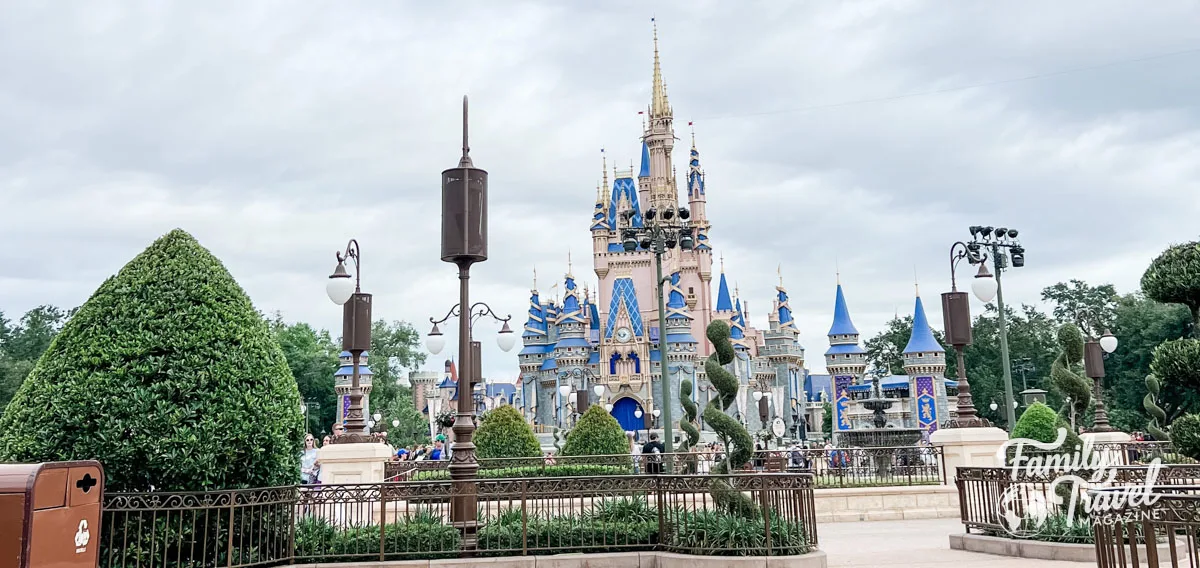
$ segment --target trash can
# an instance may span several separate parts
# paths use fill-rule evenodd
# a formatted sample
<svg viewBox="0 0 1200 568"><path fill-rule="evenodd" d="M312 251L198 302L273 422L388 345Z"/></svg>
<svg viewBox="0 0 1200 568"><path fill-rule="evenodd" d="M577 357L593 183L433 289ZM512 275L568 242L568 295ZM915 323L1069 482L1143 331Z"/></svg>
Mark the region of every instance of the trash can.
<svg viewBox="0 0 1200 568"><path fill-rule="evenodd" d="M97 460L32 464L0 464L0 566L20 568L96 568L98 564L103 483L103 467Z"/></svg>

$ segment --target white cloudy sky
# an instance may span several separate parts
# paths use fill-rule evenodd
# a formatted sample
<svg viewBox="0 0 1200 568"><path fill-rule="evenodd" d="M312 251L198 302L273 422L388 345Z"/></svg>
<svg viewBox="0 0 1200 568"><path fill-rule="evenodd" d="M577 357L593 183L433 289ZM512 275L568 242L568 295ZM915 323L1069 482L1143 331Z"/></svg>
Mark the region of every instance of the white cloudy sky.
<svg viewBox="0 0 1200 568"><path fill-rule="evenodd" d="M109 2L8 3L0 13L0 306L11 317L41 303L75 306L149 242L175 226L188 230L222 259L261 309L332 328L341 316L322 291L336 250L354 236L364 247L364 287L375 294L376 316L413 321L422 332L457 299L455 270L438 260L439 174L458 162L460 96L471 94L474 163L491 172L491 259L474 270L474 296L522 320L534 264L544 284L565 271L568 250L575 250L576 275L584 275L600 148L624 165L638 150L639 110L648 102L651 70L650 15L659 19L662 59L681 138L692 119L708 178L712 240L749 303L752 323L764 327L780 262L813 369L822 369L837 262L856 324L868 337L896 312L911 311L914 270L928 298L948 287L947 250L973 223L1017 226L1028 249L1028 267L1010 274L1005 292L1012 302L1035 302L1042 287L1072 276L1133 291L1147 262L1169 243L1197 238L1200 199L1200 5L1196 1L893 1L681 2L388 2ZM485 351L485 374L498 379L516 376L515 356Z"/></svg>

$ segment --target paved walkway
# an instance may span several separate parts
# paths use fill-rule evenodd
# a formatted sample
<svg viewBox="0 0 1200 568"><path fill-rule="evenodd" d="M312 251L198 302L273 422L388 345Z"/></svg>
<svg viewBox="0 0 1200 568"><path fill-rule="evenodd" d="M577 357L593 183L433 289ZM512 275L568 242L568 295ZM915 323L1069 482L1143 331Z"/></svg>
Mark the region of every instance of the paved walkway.
<svg viewBox="0 0 1200 568"><path fill-rule="evenodd" d="M826 552L829 567L886 567L891 566L912 568L1083 568L1091 565L1083 563L1024 559L953 550L949 548L948 534L964 532L959 519L932 519L925 520L822 523L818 528L820 548Z"/></svg>

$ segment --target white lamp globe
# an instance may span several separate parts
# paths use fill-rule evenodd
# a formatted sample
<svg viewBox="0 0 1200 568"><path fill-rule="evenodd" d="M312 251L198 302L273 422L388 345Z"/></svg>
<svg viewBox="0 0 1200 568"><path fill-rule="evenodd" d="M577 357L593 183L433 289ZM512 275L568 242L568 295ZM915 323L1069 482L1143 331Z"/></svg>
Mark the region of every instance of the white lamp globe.
<svg viewBox="0 0 1200 568"><path fill-rule="evenodd" d="M558 390L561 396L566 397L571 391L571 387L568 385L561 385Z"/></svg>
<svg viewBox="0 0 1200 568"><path fill-rule="evenodd" d="M614 407L614 405L610 403L605 405L605 409L609 412L611 413Z"/></svg>
<svg viewBox="0 0 1200 568"><path fill-rule="evenodd" d="M1118 345L1118 339L1109 332L1106 331L1104 335L1099 339L1099 343L1103 351L1107 353L1111 353L1115 351Z"/></svg>
<svg viewBox="0 0 1200 568"><path fill-rule="evenodd" d="M504 352L509 352L515 346L516 336L508 326L506 322L504 327L498 334L497 339L497 343L500 349Z"/></svg>
<svg viewBox="0 0 1200 568"><path fill-rule="evenodd" d="M446 342L445 336L440 333L432 334L426 336L425 344L427 349L431 354L436 355L440 353L445 346Z"/></svg>
<svg viewBox="0 0 1200 568"><path fill-rule="evenodd" d="M326 290L328 296L331 301L338 305L343 305L349 300L355 289L355 285L353 280L349 274L331 276L328 280Z"/></svg>
<svg viewBox="0 0 1200 568"><path fill-rule="evenodd" d="M972 284L972 290L975 296L981 301L985 303L990 302L995 298L998 288L998 283L988 270L985 264L981 263L980 268Z"/></svg>
<svg viewBox="0 0 1200 568"><path fill-rule="evenodd" d="M760 391L754 391L752 395L755 401L759 401L763 397L763 393Z"/></svg>
<svg viewBox="0 0 1200 568"><path fill-rule="evenodd" d="M634 411L635 418L642 418L644 415L643 411L640 409L638 409Z"/></svg>
<svg viewBox="0 0 1200 568"><path fill-rule="evenodd" d="M393 427L399 427L400 421L397 419L393 419L392 423Z"/></svg>
<svg viewBox="0 0 1200 568"><path fill-rule="evenodd" d="M381 421L382 417L382 415L378 412L373 414L372 418L373 418L375 422L377 422Z"/></svg>
<svg viewBox="0 0 1200 568"><path fill-rule="evenodd" d="M998 404L994 401L990 403L989 407L992 411L996 411L998 408Z"/></svg>
<svg viewBox="0 0 1200 568"><path fill-rule="evenodd" d="M593 387L593 391L596 396L599 397L603 395L605 387L602 385L594 385Z"/></svg>
<svg viewBox="0 0 1200 568"><path fill-rule="evenodd" d="M661 414L661 409L655 409L652 413L655 417L659 417Z"/></svg>

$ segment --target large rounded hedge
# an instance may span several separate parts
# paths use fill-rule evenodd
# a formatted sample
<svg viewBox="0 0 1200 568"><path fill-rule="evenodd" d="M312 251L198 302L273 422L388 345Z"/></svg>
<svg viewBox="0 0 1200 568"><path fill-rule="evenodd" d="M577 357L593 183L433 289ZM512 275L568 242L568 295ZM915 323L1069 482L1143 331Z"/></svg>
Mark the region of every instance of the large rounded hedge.
<svg viewBox="0 0 1200 568"><path fill-rule="evenodd" d="M109 491L194 490L279 485L297 483L303 427L299 392L280 348L248 297L218 259L183 230L174 230L156 241L103 284L64 327L31 372L0 420L0 460L30 462L97 458L105 467Z"/></svg>
<svg viewBox="0 0 1200 568"><path fill-rule="evenodd" d="M1143 275L1140 282L1143 292L1150 298L1156 301L1166 303L1181 303L1188 307L1193 319L1192 337L1200 339L1200 240L1171 246L1152 262Z"/></svg>
<svg viewBox="0 0 1200 568"><path fill-rule="evenodd" d="M478 458L541 457L540 445L532 429L515 407L504 405L488 411L483 418L473 440L476 446L476 454Z"/></svg>
<svg viewBox="0 0 1200 568"><path fill-rule="evenodd" d="M568 434L566 441L561 453L565 456L628 455L631 449L624 430L616 419L599 404L589 407Z"/></svg>

